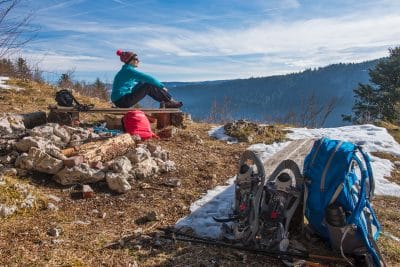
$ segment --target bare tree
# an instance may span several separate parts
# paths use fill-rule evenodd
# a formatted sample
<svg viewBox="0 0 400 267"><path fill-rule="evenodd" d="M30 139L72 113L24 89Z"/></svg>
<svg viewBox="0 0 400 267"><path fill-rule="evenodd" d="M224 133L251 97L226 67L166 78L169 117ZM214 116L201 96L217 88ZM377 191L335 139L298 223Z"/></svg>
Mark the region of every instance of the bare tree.
<svg viewBox="0 0 400 267"><path fill-rule="evenodd" d="M36 36L37 28L30 25L30 22L33 16L33 12L29 12L29 13L22 16L15 14L18 9L20 5L24 0L0 0L0 58L10 53L10 51L14 51L21 48L30 41Z"/></svg>
<svg viewBox="0 0 400 267"><path fill-rule="evenodd" d="M320 126L322 127L325 123L327 119L329 116L338 105L339 101L340 102L338 98L336 97L332 97L329 101L325 107L323 112L321 115L322 118L321 119Z"/></svg>
<svg viewBox="0 0 400 267"><path fill-rule="evenodd" d="M314 90L311 95L304 97L300 100L301 102L301 112L297 113L291 110L283 117L276 120L281 123L290 124L299 126L304 127L310 127L315 128L324 126L328 118L338 105L341 100L335 96L326 101L322 102L317 97Z"/></svg>
<svg viewBox="0 0 400 267"><path fill-rule="evenodd" d="M216 100L214 100L210 109L210 113L206 121L212 123L217 123L215 122L221 123L225 123L231 120L232 120L232 113L234 108L231 100L228 96L224 96L222 103L220 103Z"/></svg>

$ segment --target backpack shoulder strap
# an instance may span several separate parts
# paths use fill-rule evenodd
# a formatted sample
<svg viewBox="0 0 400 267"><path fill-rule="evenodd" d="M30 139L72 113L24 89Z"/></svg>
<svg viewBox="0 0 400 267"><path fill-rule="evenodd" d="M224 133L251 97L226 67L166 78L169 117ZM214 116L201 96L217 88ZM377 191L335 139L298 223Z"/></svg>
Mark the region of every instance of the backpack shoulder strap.
<svg viewBox="0 0 400 267"><path fill-rule="evenodd" d="M94 108L94 104L82 104L78 102L76 98L75 98L71 92L70 93L70 94L74 102L76 103L75 108L76 109L79 111L86 111L91 109Z"/></svg>
<svg viewBox="0 0 400 267"><path fill-rule="evenodd" d="M64 93L68 94L72 99L74 103L75 102L79 107L80 104L74 96L72 92L70 90L66 89L63 89L57 92L58 93Z"/></svg>
<svg viewBox="0 0 400 267"><path fill-rule="evenodd" d="M375 185L375 181L374 179L369 155L363 150L361 146L357 146L358 151L360 152L364 160L366 166L366 170L368 174L369 182L369 186L367 194L367 199L372 199L374 195Z"/></svg>
<svg viewBox="0 0 400 267"><path fill-rule="evenodd" d="M354 154L353 158L357 163L361 171L360 190L358 195L358 199L354 210L348 220L348 223L356 225L361 233L361 237L366 245L367 249L371 254L373 258L375 263L379 266L386 266L382 258L379 253L374 246L374 239L370 236L367 223L372 223L370 222L366 222L365 214L364 213L364 208L368 207L373 215L373 222L377 227L377 234L379 234L380 226L372 209L370 208L368 199L367 198L367 189L366 187L368 178L370 182L371 177L368 176L368 171L358 156Z"/></svg>
<svg viewBox="0 0 400 267"><path fill-rule="evenodd" d="M320 191L323 192L324 192L326 184L325 186L325 183L326 177L328 173L328 171L331 165L333 159L336 153L339 149L343 143L343 141L338 141L338 142L333 150L329 156L328 160L323 170L323 172L321 176L320 187Z"/></svg>

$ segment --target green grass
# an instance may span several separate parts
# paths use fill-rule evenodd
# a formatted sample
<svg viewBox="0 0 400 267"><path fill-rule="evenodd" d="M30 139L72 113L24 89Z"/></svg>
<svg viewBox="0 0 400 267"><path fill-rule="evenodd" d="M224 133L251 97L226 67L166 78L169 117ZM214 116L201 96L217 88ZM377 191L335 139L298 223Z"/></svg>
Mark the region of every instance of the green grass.
<svg viewBox="0 0 400 267"><path fill-rule="evenodd" d="M34 187L30 187L26 181L14 177L8 176L4 177L5 184L0 185L0 203L9 206L13 205L18 206L23 202L28 194L32 194L35 198L34 207L27 209L18 209L15 214L24 214L36 211L42 209L46 206L47 202L40 192L35 189ZM27 186L27 192L25 193L22 192L22 189L18 188L20 186Z"/></svg>

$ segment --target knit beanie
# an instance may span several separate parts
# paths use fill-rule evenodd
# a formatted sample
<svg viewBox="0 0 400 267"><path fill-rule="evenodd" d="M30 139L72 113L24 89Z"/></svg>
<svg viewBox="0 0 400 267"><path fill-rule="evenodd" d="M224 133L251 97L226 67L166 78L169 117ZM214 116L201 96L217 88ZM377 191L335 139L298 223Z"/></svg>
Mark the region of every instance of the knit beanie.
<svg viewBox="0 0 400 267"><path fill-rule="evenodd" d="M120 60L125 63L127 64L135 58L138 56L135 53L126 51L118 50L117 49L116 53L119 57L120 55Z"/></svg>

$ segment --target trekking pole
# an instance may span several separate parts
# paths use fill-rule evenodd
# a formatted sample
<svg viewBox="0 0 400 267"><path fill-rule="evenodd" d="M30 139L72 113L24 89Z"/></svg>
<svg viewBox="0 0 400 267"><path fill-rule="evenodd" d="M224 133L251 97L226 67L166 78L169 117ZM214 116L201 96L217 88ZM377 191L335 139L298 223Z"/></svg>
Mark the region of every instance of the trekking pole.
<svg viewBox="0 0 400 267"><path fill-rule="evenodd" d="M198 237L187 234L177 232L173 230L166 228L157 228L160 230L173 235L174 236L159 236L163 238L175 240L186 242L189 242L219 246L231 248L246 251L253 253L268 256L277 259L284 259L285 256L292 257L296 257L304 259L318 259L326 261L346 262L347 263L344 259L335 257L318 255L314 254L310 254L304 251L300 252L294 252L272 251L268 251L245 247L227 243L212 239ZM179 235L183 237L175 236Z"/></svg>
<svg viewBox="0 0 400 267"><path fill-rule="evenodd" d="M197 240L193 239L176 237L160 236L162 238L171 239L185 242L189 242L203 244L212 245L231 248L246 251L255 254L261 255L280 260L288 260L288 257L307 258L312 258L308 255L304 255L299 253L283 252L271 252L243 247L228 244L219 242L215 243L216 242L209 242L202 240ZM306 265L312 267L326 267L328 266L320 263L304 260L303 260ZM331 260L340 261L343 259L330 257L328 258L324 258L324 260Z"/></svg>

